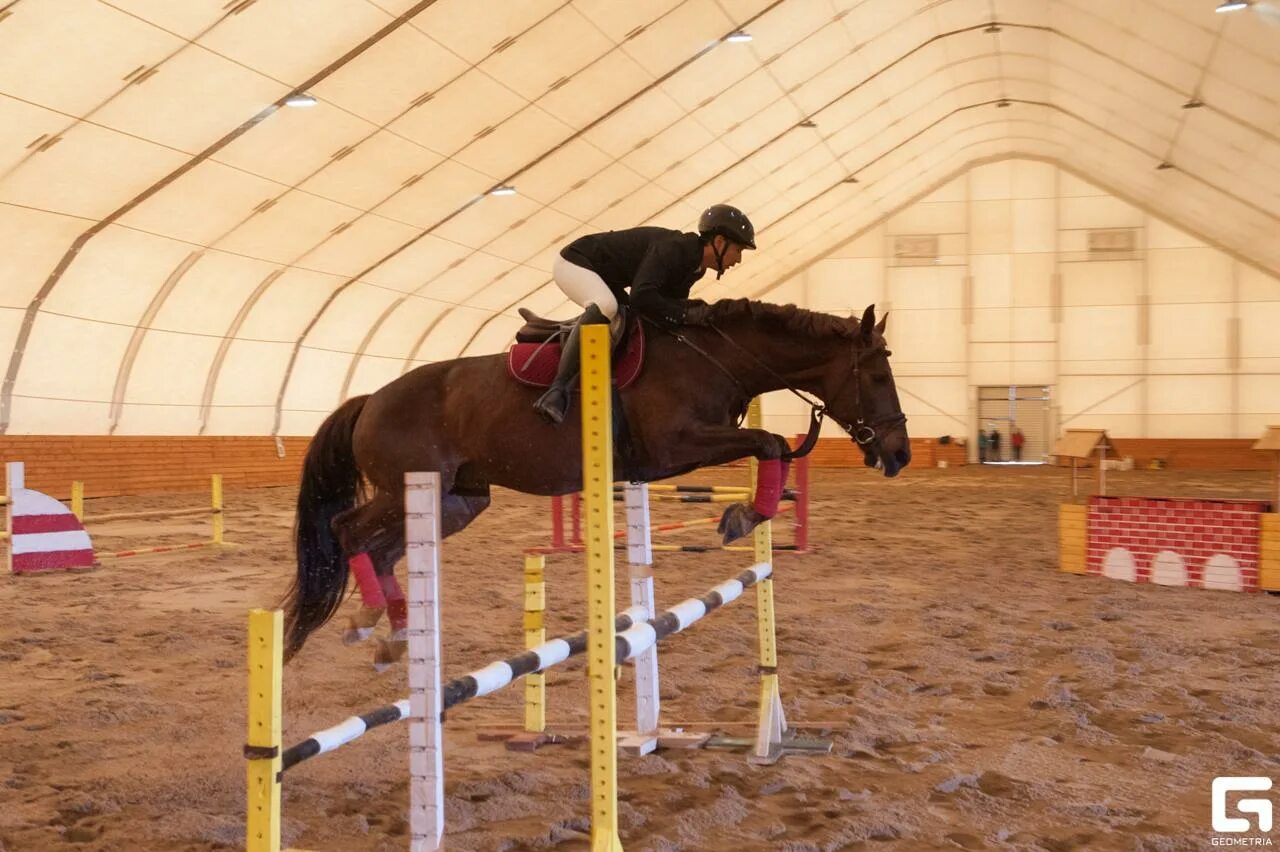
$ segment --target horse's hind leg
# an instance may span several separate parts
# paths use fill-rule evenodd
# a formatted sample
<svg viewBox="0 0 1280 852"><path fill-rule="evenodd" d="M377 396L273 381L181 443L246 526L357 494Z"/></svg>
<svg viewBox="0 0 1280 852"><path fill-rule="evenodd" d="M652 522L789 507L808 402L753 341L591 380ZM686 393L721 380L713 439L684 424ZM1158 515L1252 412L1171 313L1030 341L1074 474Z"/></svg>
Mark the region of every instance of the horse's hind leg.
<svg viewBox="0 0 1280 852"><path fill-rule="evenodd" d="M407 649L407 605L399 583L394 574L394 560L390 571L381 578L392 630L391 634L385 639L379 637L374 659L374 668L381 672L403 657ZM464 528L489 506L490 498L487 489L483 494L467 496L451 494L443 495L441 506L441 535L446 538Z"/></svg>
<svg viewBox="0 0 1280 852"><path fill-rule="evenodd" d="M361 594L362 606L349 620L343 639L345 644L352 644L368 638L388 605L384 582L387 576L393 577L394 564L404 552L402 497L379 491L369 500L335 517L333 526L343 552L348 555L348 566Z"/></svg>

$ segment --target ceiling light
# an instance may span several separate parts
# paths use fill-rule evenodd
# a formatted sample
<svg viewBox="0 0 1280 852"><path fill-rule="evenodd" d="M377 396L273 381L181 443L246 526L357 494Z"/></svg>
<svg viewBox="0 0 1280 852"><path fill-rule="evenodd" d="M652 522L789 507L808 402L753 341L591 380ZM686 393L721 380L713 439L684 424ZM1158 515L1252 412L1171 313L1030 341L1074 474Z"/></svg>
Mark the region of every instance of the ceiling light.
<svg viewBox="0 0 1280 852"><path fill-rule="evenodd" d="M803 128L817 128L817 123L810 119L806 119L802 121L796 126Z"/></svg>
<svg viewBox="0 0 1280 852"><path fill-rule="evenodd" d="M744 43L752 41L752 36L744 31L738 30L728 35L724 40L731 43Z"/></svg>
<svg viewBox="0 0 1280 852"><path fill-rule="evenodd" d="M1006 98L1000 98L996 103L997 108L1006 108L1011 106L1011 101Z"/></svg>
<svg viewBox="0 0 1280 852"><path fill-rule="evenodd" d="M284 106L302 108L316 106L317 100L315 97L305 93L293 93L284 100Z"/></svg>
<svg viewBox="0 0 1280 852"><path fill-rule="evenodd" d="M1249 6L1248 0L1226 0L1216 7L1215 12L1220 13L1224 13L1242 10Z"/></svg>
<svg viewBox="0 0 1280 852"><path fill-rule="evenodd" d="M993 34L998 33L1002 31L1002 27L997 24L993 22L983 30L984 33Z"/></svg>
<svg viewBox="0 0 1280 852"><path fill-rule="evenodd" d="M503 184L495 187L489 191L489 194L495 196L508 196L515 195L517 192L515 186Z"/></svg>
<svg viewBox="0 0 1280 852"><path fill-rule="evenodd" d="M851 184L855 184L860 182L856 176L851 175L843 179L842 183Z"/></svg>
<svg viewBox="0 0 1280 852"><path fill-rule="evenodd" d="M1171 162L1163 161L1156 166L1157 170L1167 170L1176 168Z"/></svg>
<svg viewBox="0 0 1280 852"><path fill-rule="evenodd" d="M1190 109L1199 108L1204 106L1203 102L1195 97L1193 97L1181 106L1184 109Z"/></svg>

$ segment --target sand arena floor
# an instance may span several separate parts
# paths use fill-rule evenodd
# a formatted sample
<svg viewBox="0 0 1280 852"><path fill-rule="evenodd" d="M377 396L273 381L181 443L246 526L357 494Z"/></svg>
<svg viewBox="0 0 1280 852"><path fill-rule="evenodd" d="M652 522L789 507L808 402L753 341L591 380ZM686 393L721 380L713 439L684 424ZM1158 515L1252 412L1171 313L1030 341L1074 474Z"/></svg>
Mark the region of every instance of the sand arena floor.
<svg viewBox="0 0 1280 852"><path fill-rule="evenodd" d="M864 471L815 470L812 509L816 555L778 557L776 575L782 691L789 719L826 728L834 753L755 768L732 752L668 752L620 762L622 838L628 850L668 850L1203 849L1211 842L1209 786L1214 775L1280 775L1280 598L1130 585L1057 573L1055 507L1070 489L1061 469L910 470L891 482ZM229 850L243 843L246 611L276 602L291 574L292 488L228 492L228 537L237 548L117 562L94 573L0 579L0 850ZM447 827L450 850L586 849L587 753L581 745L518 755L475 736L490 725L520 721L522 691L511 688L451 712L447 727ZM521 548L546 541L547 501L501 491L486 516L446 545L443 582L446 675L457 674L516 651L521 643ZM284 784L285 843L316 850L406 849L407 776L404 726L383 729L290 771ZM662 696L669 723L719 723L734 734L750 731L757 694L752 597L748 596L663 645ZM369 666L372 647L343 648L336 622L315 637L285 675L285 744L407 694L403 667L379 676ZM1111 474L1110 493L1266 498L1266 475L1167 471ZM741 568L741 555L662 555L657 567L660 605L703 591ZM582 617L583 569L575 559L548 564L552 635L577 630ZM119 523L98 541L101 548L199 538L207 526L188 520ZM583 667L571 663L548 676L552 723L581 728L585 719ZM93 501L91 513L200 504L195 494ZM702 506L662 507L656 519L697 516ZM716 471L698 481L741 482L742 471ZM631 696L625 678L618 703L624 720Z"/></svg>

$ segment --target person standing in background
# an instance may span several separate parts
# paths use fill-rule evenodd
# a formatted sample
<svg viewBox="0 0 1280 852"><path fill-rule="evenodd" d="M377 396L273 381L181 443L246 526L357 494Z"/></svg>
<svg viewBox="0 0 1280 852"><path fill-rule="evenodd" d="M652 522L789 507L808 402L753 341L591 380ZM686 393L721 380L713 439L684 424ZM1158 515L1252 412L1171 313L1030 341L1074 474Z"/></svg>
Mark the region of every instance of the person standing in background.
<svg viewBox="0 0 1280 852"><path fill-rule="evenodd" d="M1001 437L997 429L993 427L989 439L989 456L991 461L996 462L1001 461L1000 447Z"/></svg>
<svg viewBox="0 0 1280 852"><path fill-rule="evenodd" d="M987 459L987 455L988 437L986 432L980 428L977 438L979 459L980 464L986 463Z"/></svg>
<svg viewBox="0 0 1280 852"><path fill-rule="evenodd" d="M1012 427L1011 436L1011 446L1013 450L1013 456L1015 461L1022 461L1022 449L1025 442L1025 438L1021 430L1015 423Z"/></svg>

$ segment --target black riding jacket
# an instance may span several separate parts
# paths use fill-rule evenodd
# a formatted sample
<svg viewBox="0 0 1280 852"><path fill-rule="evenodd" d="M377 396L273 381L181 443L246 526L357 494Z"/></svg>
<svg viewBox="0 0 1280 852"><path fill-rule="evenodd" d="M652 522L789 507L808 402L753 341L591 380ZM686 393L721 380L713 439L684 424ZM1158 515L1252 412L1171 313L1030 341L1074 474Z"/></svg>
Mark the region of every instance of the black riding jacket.
<svg viewBox="0 0 1280 852"><path fill-rule="evenodd" d="M565 260L596 272L605 282L620 304L628 304L639 313L657 321L672 324L682 323L685 313L684 300L688 298L691 288L705 273L700 269L704 245L698 235L657 227L646 226L582 236L560 251Z"/></svg>

